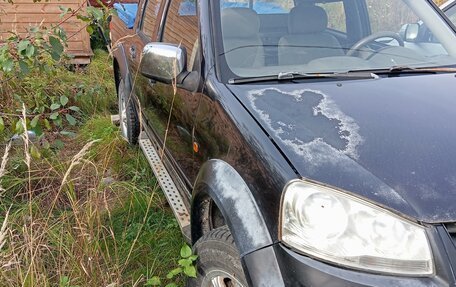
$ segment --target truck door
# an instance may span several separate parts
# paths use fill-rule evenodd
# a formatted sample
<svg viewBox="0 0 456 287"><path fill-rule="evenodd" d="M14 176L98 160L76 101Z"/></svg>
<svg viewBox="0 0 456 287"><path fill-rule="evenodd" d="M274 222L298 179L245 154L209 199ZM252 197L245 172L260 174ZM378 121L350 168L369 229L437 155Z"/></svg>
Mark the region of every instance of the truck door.
<svg viewBox="0 0 456 287"><path fill-rule="evenodd" d="M164 154L173 167L171 171L181 179L189 190L197 175L197 171L194 165L194 149L197 149L193 136L193 122L199 102L200 94L194 93L165 84L150 80L138 73L136 94L140 100L142 112L151 136L155 138L165 149ZM199 43L199 24L195 0L170 0L165 14L164 25L158 34L162 36L161 42L180 45L186 48L187 53L188 71L200 70Z"/></svg>
<svg viewBox="0 0 456 287"><path fill-rule="evenodd" d="M134 35L128 35L129 39L125 39L124 43L126 44L125 48L132 76L132 81L135 82L141 58L141 53L144 46L149 42L157 40L157 33L160 23L161 16L165 8L166 4L166 0L143 0L139 11L137 17L140 17L136 25L136 30Z"/></svg>

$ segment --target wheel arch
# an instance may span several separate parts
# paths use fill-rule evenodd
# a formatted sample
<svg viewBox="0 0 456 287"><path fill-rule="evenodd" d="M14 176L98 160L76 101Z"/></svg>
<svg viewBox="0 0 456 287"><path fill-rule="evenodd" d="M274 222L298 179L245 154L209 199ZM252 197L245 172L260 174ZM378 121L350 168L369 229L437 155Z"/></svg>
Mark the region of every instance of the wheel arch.
<svg viewBox="0 0 456 287"><path fill-rule="evenodd" d="M128 92L132 90L132 86L131 75L127 59L124 46L120 43L120 44L113 48L113 63L114 73L116 88L117 89L121 78L125 80L125 86Z"/></svg>
<svg viewBox="0 0 456 287"><path fill-rule="evenodd" d="M236 170L227 163L221 160L209 160L201 168L194 186L192 197L191 222L192 230L192 242L194 243L208 231L204 224L208 219L203 217L207 216L207 206L203 206L211 200L217 206L223 217L234 238L241 257L249 253L269 245L273 244L269 231L252 193L248 186Z"/></svg>
<svg viewBox="0 0 456 287"><path fill-rule="evenodd" d="M118 62L116 58L113 58L113 64L114 74L115 86L117 94L119 93L118 89L121 77L120 70Z"/></svg>

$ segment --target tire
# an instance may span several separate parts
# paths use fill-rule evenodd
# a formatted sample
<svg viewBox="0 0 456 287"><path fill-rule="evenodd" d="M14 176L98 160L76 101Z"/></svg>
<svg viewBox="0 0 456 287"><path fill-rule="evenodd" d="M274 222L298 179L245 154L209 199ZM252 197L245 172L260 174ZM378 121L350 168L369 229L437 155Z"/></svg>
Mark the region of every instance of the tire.
<svg viewBox="0 0 456 287"><path fill-rule="evenodd" d="M133 145L137 144L140 131L140 127L137 113L133 102L133 98L129 97L131 95L126 91L124 79L120 79L118 89L118 103L120 122L120 127L122 136L131 144Z"/></svg>
<svg viewBox="0 0 456 287"><path fill-rule="evenodd" d="M224 226L207 233L197 241L193 248L194 253L198 255L197 266L197 278L190 278L187 282L187 287L209 287L211 286L220 287L224 286L229 287L248 287L240 261L240 257L233 238L228 228Z"/></svg>

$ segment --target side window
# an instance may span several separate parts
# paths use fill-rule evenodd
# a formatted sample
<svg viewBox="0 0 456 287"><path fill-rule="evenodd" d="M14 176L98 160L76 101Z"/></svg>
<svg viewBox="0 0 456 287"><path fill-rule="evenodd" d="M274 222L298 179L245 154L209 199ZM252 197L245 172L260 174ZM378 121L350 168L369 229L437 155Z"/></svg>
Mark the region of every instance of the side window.
<svg viewBox="0 0 456 287"><path fill-rule="evenodd" d="M244 7L248 7L252 8L259 14L284 14L288 13L294 6L294 0L255 0L252 2L254 7L250 7L250 0L237 0L233 1L229 0L220 0L221 8Z"/></svg>
<svg viewBox="0 0 456 287"><path fill-rule="evenodd" d="M163 36L163 42L177 44L179 44L185 47L187 52L188 68L189 71L194 70L194 64L199 44L199 24L196 6L197 5L196 0L172 0L167 15Z"/></svg>
<svg viewBox="0 0 456 287"><path fill-rule="evenodd" d="M344 5L343 1L339 1L337 2L336 2L317 3L317 5L325 10L328 16L328 28L338 31L346 33L347 32L346 21L346 17L345 12Z"/></svg>
<svg viewBox="0 0 456 287"><path fill-rule="evenodd" d="M451 21L452 22L456 25L456 5L454 6L452 6L449 10L448 9L445 13Z"/></svg>
<svg viewBox="0 0 456 287"><path fill-rule="evenodd" d="M153 34L154 36L155 26L156 24L159 11L160 10L161 0L149 0L145 2L144 13L143 19L141 25L141 31L147 36L152 39Z"/></svg>

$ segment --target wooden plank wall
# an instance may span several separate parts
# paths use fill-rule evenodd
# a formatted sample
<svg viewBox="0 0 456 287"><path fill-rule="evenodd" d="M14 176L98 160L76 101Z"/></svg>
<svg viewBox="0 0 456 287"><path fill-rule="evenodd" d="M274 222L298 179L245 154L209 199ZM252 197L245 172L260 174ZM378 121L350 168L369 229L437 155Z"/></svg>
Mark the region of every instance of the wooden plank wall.
<svg viewBox="0 0 456 287"><path fill-rule="evenodd" d="M51 0L47 2L44 1L35 3L31 0L15 0L13 4L11 4L0 0L0 43L9 36L11 32L22 34L26 32L26 29L34 26L41 25L48 27L53 24L57 24L70 16L68 15L61 18L61 13L60 6L76 10L81 5L85 5L86 1L82 0ZM67 52L75 57L73 63L86 64L90 62L90 58L93 54L90 47L90 37L85 28L86 23L83 23L75 17L73 17L63 23L62 27L66 32L69 38Z"/></svg>
<svg viewBox="0 0 456 287"><path fill-rule="evenodd" d="M168 12L168 17L166 21L166 25L164 37L164 41L167 42L181 44L186 48L188 57L192 54L195 42L199 37L198 23L198 19L196 15L183 16L178 14L180 4L184 1L179 1L173 0Z"/></svg>
<svg viewBox="0 0 456 287"><path fill-rule="evenodd" d="M165 2L166 1L154 0L149 0L146 6L142 25L142 29L146 35L150 37L155 34L156 28L160 24L156 22L159 21L158 16L161 8L163 9L160 4Z"/></svg>
<svg viewBox="0 0 456 287"><path fill-rule="evenodd" d="M113 41L117 41L122 42L122 37L125 37L130 38L128 37L135 34L134 29L127 29L125 23L118 17L113 15L110 25L111 40ZM113 42L112 44L114 48L118 43Z"/></svg>

